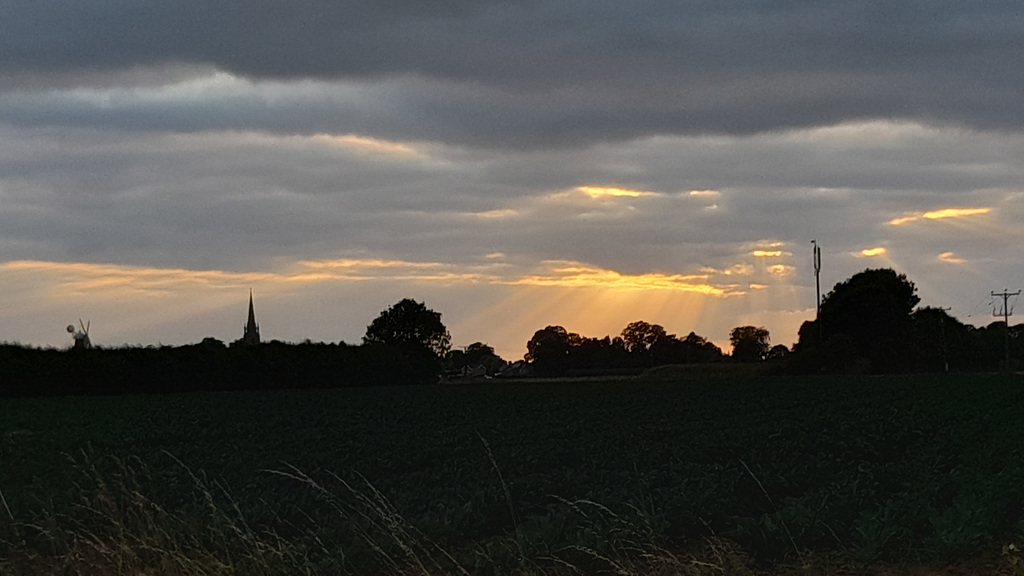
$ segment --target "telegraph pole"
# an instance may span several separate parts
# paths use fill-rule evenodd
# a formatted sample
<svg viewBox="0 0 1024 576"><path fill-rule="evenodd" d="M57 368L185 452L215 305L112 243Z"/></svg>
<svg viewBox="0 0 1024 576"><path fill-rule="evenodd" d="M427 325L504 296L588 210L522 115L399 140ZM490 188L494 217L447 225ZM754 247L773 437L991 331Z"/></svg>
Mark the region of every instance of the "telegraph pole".
<svg viewBox="0 0 1024 576"><path fill-rule="evenodd" d="M821 248L817 245L816 240L812 240L813 252L813 267L815 276L816 292L816 322L818 326L818 330L819 346L823 344L823 329L820 316L821 301L820 290Z"/></svg>
<svg viewBox="0 0 1024 576"><path fill-rule="evenodd" d="M1009 340L1009 324L1008 320L1012 313L1007 300L1012 296L1019 296L1021 293L1020 289L1012 294L1005 289L1002 293L991 292L992 297L1001 297L1003 301L1002 312L1000 315L995 309L992 314L997 317L1001 315L1003 317L1005 330L1004 334L1005 364L1005 369L1008 373L1010 370Z"/></svg>

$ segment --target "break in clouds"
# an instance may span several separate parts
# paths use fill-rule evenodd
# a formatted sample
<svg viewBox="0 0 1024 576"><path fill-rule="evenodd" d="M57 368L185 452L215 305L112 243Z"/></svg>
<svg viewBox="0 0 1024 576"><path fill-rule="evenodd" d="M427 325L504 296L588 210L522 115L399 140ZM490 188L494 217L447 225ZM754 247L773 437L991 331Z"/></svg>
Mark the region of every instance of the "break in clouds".
<svg viewBox="0 0 1024 576"><path fill-rule="evenodd" d="M1021 284L1022 205L1024 12L1016 2L955 3L741 2L584 3L580 2L130 2L15 2L0 17L0 262L69 262L236 274L223 285L305 281L337 260L401 264L367 267L360 279L388 284L387 296L441 300L459 345L458 325L478 327L471 339L487 340L488 311L515 301L510 286L597 284L634 286L639 301L651 283L745 302L696 327L648 316L684 333L694 328L719 342L738 323L768 324L785 344L813 307L810 239L825 246L825 288L867 267L893 266L917 281L925 304L950 307L963 321L988 323L987 292ZM391 302L352 291L346 302L368 316ZM0 281L25 300L34 281L9 267ZM509 340L525 343L532 331L559 320L554 313L525 322ZM307 337L338 340L335 327L318 328L313 314L304 320ZM25 339L19 316L0 331L0 338ZM157 339L143 325L124 338ZM235 301L217 296L206 308ZM309 303L330 298L319 290ZM353 317L355 333L367 322ZM774 329L774 314L788 318Z"/></svg>

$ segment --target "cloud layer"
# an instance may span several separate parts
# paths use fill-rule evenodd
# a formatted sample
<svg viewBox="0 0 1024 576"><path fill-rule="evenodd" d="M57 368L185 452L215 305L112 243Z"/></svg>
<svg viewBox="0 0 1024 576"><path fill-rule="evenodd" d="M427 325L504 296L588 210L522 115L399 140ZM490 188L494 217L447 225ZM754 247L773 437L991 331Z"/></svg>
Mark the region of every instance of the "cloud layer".
<svg viewBox="0 0 1024 576"><path fill-rule="evenodd" d="M174 303L176 327L155 319L110 336L116 341L197 341L208 334L231 340L235 333L187 312L191 301L208 316L254 289L279 316L263 323L268 337L356 340L376 312L404 296L426 299L467 332L454 341L489 340L508 356L519 357L532 331L551 323L600 336L639 318L724 342L731 326L769 325L777 343L791 344L798 324L814 312L810 240L824 247L822 282L826 288L866 267L893 266L917 281L926 304L946 306L967 322L988 323L988 291L1021 285L1024 208L1024 76L1017 68L1024 51L1024 13L1014 1L958 4L812 2L760 3L647 2L599 5L579 2L323 2L276 3L17 2L0 18L0 263L1 303L0 339L53 344L65 336L30 326L30 316L49 310L72 316L95 296L103 313L144 315L163 298ZM105 265L127 280L90 284ZM150 275L190 279L152 290ZM347 310L329 319L319 309L327 303ZM44 323L66 325L54 312Z"/></svg>
<svg viewBox="0 0 1024 576"><path fill-rule="evenodd" d="M189 1L170 4L101 2L16 3L0 24L0 71L12 102L6 120L88 125L115 123L126 129L202 130L212 128L293 132L370 133L394 140L423 139L502 148L576 146L661 134L748 133L884 118L1002 129L1022 127L1024 82L1015 58L1024 50L1024 15L1015 1L962 4L791 2L767 6L759 2L704 3L651 1L597 5L587 2L449 2L418 6L392 2L328 1L214 3ZM28 96L21 86L76 88L41 100Z"/></svg>

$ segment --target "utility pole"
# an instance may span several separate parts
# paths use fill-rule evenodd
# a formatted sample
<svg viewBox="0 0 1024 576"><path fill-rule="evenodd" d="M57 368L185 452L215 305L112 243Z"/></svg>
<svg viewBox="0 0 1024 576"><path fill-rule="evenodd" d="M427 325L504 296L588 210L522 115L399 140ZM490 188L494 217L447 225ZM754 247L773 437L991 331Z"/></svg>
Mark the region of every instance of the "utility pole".
<svg viewBox="0 0 1024 576"><path fill-rule="evenodd" d="M823 344L823 329L820 316L821 301L820 288L821 251L815 240L812 240L813 252L813 267L815 276L816 292L816 323L818 326L818 338L819 346Z"/></svg>
<svg viewBox="0 0 1024 576"><path fill-rule="evenodd" d="M1010 294L1006 289L1001 293L991 292L992 297L1002 297L1003 303L1001 314L993 309L993 316L1002 316L1004 320L1004 326L1005 330L1004 335L1005 365L1005 369L1008 373L1010 370L1009 340L1009 324L1008 320L1012 313L1007 300L1012 296L1020 296L1021 290Z"/></svg>

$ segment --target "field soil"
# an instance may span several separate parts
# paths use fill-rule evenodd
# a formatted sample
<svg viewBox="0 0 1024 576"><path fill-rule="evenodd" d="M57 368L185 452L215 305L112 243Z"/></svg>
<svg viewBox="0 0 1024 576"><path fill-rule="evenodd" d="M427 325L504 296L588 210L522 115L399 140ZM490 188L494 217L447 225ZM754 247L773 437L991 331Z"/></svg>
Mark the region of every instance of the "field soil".
<svg viewBox="0 0 1024 576"><path fill-rule="evenodd" d="M1014 574L1002 547L1024 538L1024 426L1020 425L1024 378L1017 376L957 375L784 378L689 371L643 379L362 388L7 400L0 407L0 573L18 573L41 566L66 573L310 574L574 574L781 574L935 575ZM192 571L169 571L189 558ZM670 550L698 551L676 557Z"/></svg>

